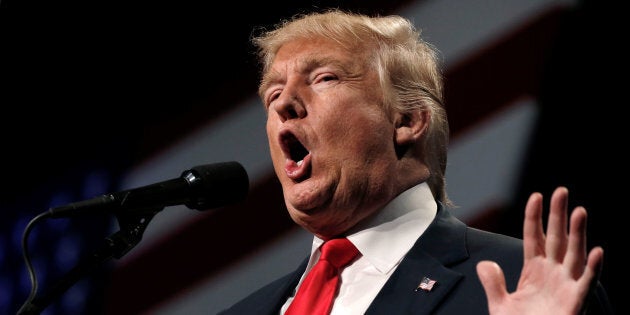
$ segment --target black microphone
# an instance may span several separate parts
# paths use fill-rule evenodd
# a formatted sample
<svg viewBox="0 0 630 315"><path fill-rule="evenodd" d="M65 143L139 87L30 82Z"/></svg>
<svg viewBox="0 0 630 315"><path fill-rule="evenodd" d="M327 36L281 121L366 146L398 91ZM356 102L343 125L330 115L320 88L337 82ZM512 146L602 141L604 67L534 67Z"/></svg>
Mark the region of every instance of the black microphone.
<svg viewBox="0 0 630 315"><path fill-rule="evenodd" d="M248 193L249 187L249 181L247 173L240 163L232 161L197 166L183 172L179 178L169 180L133 189L103 195L90 199L72 203L63 206L55 207L48 210L47 215L54 218L111 213L115 214L134 213L141 214L159 211L168 206L185 204L189 209L204 210L220 207L244 200Z"/></svg>

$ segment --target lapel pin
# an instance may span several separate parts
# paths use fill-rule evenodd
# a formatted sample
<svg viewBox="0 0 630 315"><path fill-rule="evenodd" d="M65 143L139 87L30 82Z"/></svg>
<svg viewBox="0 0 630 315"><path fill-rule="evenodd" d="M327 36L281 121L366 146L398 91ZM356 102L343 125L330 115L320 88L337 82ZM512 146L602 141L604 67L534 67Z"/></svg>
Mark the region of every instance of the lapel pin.
<svg viewBox="0 0 630 315"><path fill-rule="evenodd" d="M433 280L427 277L423 277L417 288L414 291L418 292L416 291L422 290L427 291L427 292L432 290L434 285L436 284L436 280Z"/></svg>

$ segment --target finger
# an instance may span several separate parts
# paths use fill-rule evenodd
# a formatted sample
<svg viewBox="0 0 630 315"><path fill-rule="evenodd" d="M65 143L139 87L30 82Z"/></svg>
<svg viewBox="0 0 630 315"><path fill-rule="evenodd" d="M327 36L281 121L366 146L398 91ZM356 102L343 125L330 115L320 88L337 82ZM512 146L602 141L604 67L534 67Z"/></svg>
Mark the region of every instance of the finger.
<svg viewBox="0 0 630 315"><path fill-rule="evenodd" d="M551 200L546 237L545 250L547 257L559 262L563 261L565 256L568 242L567 225L568 190L564 187L557 187L553 193Z"/></svg>
<svg viewBox="0 0 630 315"><path fill-rule="evenodd" d="M571 215L568 247L567 254L565 257L564 264L568 269L573 279L578 279L583 274L586 263L587 243L586 231L587 221L587 213L584 207L577 207Z"/></svg>
<svg viewBox="0 0 630 315"><path fill-rule="evenodd" d="M539 255L545 256L545 237L543 229L542 214L542 195L539 193L532 193L529 198L525 210L525 217L523 230L524 248L524 259L527 260Z"/></svg>
<svg viewBox="0 0 630 315"><path fill-rule="evenodd" d="M589 254L587 260L586 267L582 276L578 279L579 287L582 292L581 293L582 296L586 296L590 290L592 292L597 284L600 275L603 267L604 251L600 246L597 246L592 249Z"/></svg>
<svg viewBox="0 0 630 315"><path fill-rule="evenodd" d="M477 273L486 294L489 305L496 304L508 294L506 287L506 284L503 272L499 265L492 261L480 261L476 267Z"/></svg>

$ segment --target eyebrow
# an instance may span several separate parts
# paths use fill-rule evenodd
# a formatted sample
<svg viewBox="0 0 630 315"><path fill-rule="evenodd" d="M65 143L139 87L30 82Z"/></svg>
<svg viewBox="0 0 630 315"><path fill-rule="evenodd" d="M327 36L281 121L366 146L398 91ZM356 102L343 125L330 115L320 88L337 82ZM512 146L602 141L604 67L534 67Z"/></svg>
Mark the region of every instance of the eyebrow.
<svg viewBox="0 0 630 315"><path fill-rule="evenodd" d="M358 65L352 62L345 62L341 61L337 58L333 58L328 56L322 57L312 53L302 60L298 60L298 72L302 74L308 73L313 70L325 66L331 66L342 71L347 76L354 76L358 75ZM265 92L269 86L276 82L282 81L283 75L279 72L272 69L263 75L258 92L261 97L263 97Z"/></svg>

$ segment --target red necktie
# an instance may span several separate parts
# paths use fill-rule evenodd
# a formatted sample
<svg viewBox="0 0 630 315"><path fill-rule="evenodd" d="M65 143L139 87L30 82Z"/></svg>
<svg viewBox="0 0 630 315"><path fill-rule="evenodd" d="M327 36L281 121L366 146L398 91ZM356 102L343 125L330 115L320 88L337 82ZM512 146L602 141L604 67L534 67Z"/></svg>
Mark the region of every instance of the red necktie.
<svg viewBox="0 0 630 315"><path fill-rule="evenodd" d="M285 315L320 315L329 314L333 303L334 298L337 292L340 279L341 269L351 262L359 252L353 244L346 238L340 238L327 241L322 245L322 252L319 260L308 274L301 285L293 301L285 313Z"/></svg>

